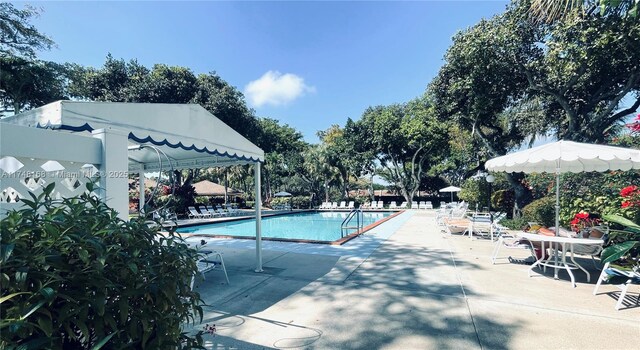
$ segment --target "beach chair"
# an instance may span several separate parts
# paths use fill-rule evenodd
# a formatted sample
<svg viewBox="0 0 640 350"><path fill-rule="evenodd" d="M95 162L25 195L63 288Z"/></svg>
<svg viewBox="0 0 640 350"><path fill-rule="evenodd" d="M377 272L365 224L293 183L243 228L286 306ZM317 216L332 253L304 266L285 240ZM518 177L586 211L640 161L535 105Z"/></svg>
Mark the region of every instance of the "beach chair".
<svg viewBox="0 0 640 350"><path fill-rule="evenodd" d="M337 209L338 207L338 206L337 202L332 202L331 207L331 209Z"/></svg>
<svg viewBox="0 0 640 350"><path fill-rule="evenodd" d="M431 201L427 201L429 202L426 202L425 207L425 209L434 209L433 204Z"/></svg>
<svg viewBox="0 0 640 350"><path fill-rule="evenodd" d="M498 238L493 251L491 259L494 266L497 258L498 260L498 255L501 248L512 249L524 250L528 250L531 254L534 260L533 261L537 260L535 249L532 242L528 240L519 238L505 231L498 230Z"/></svg>
<svg viewBox="0 0 640 350"><path fill-rule="evenodd" d="M346 205L346 201L341 201L339 206L338 209L347 209Z"/></svg>
<svg viewBox="0 0 640 350"><path fill-rule="evenodd" d="M404 201L403 201L400 206L399 208L402 209L407 209L408 202Z"/></svg>
<svg viewBox="0 0 640 350"><path fill-rule="evenodd" d="M640 284L640 273L630 270L623 270L619 268L611 267L608 261L604 266L594 289L593 294L596 295L601 283L604 281L608 281L613 278L622 279L623 283L618 285L616 285L621 291L616 304L615 309L619 311L622 306L629 288L632 284ZM640 304L640 294L636 299L636 305Z"/></svg>
<svg viewBox="0 0 640 350"><path fill-rule="evenodd" d="M489 214L474 214L470 219L470 223L469 227L466 232L472 239L474 233L480 236L485 237L490 237L493 242L493 225Z"/></svg>
<svg viewBox="0 0 640 350"><path fill-rule="evenodd" d="M378 200L377 209L384 209L384 203L381 199L379 202Z"/></svg>
<svg viewBox="0 0 640 350"><path fill-rule="evenodd" d="M190 218L194 218L198 219L205 218L205 215L199 212L198 212L196 208L192 206L189 206L188 209L189 210L188 217Z"/></svg>
<svg viewBox="0 0 640 350"><path fill-rule="evenodd" d="M389 209L397 209L397 203L396 201L392 201L389 206Z"/></svg>
<svg viewBox="0 0 640 350"><path fill-rule="evenodd" d="M227 214L229 213L222 209L223 208L219 205L217 205L215 210L221 217L225 217L230 216Z"/></svg>
<svg viewBox="0 0 640 350"><path fill-rule="evenodd" d="M205 205L204 207L210 215L212 217L218 217L221 215L217 212L216 212L215 208L211 206L211 207Z"/></svg>
<svg viewBox="0 0 640 350"><path fill-rule="evenodd" d="M322 202L321 207L320 205L319 209L329 209L330 207L330 206L329 202Z"/></svg>
<svg viewBox="0 0 640 350"><path fill-rule="evenodd" d="M419 209L419 206L417 201L412 201L411 205L411 209Z"/></svg>
<svg viewBox="0 0 640 350"><path fill-rule="evenodd" d="M353 201L349 201L348 205L348 209L354 209L355 207L355 202Z"/></svg>
<svg viewBox="0 0 640 350"><path fill-rule="evenodd" d="M420 201L418 205L418 209L426 209L426 202L424 201Z"/></svg>
<svg viewBox="0 0 640 350"><path fill-rule="evenodd" d="M440 208L446 208L446 202L442 201L440 201Z"/></svg>
<svg viewBox="0 0 640 350"><path fill-rule="evenodd" d="M198 252L203 255L197 262L197 273L201 275L204 280L204 274L214 269L219 266L221 267L224 273L227 284L230 283L222 255L222 253L215 251L202 250ZM195 279L195 274L191 280L190 286L192 290L194 285Z"/></svg>

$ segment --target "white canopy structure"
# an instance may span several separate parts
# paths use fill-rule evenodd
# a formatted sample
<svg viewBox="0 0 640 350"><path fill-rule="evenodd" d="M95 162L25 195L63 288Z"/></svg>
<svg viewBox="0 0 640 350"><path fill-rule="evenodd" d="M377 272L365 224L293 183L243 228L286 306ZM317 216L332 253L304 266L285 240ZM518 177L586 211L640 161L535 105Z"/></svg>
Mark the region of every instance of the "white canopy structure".
<svg viewBox="0 0 640 350"><path fill-rule="evenodd" d="M24 126L72 131L90 131L106 128L118 129L127 132L130 146L148 144L160 147L172 161L175 169L213 167L260 162L264 161L264 152L259 148L198 104L165 104L58 101L2 120ZM129 153L130 168L138 168L142 165L146 172L158 171L159 164L156 152L148 149Z"/></svg>
<svg viewBox="0 0 640 350"><path fill-rule="evenodd" d="M118 179L118 173L139 172L141 181L145 181L143 173L174 169L222 167L240 164L254 164L256 193L256 271L262 271L261 252L261 218L260 165L264 160L264 153L261 149L197 104L168 104L58 101L5 119L1 122L30 127L59 130L74 133L91 132L93 136L102 140L102 171L108 170L101 179L101 187L110 193L105 196L108 204L126 218L128 211L127 179ZM68 148L73 148L74 144L62 145L39 145L45 147ZM139 199L144 203L143 190ZM36 144L38 140L24 140Z"/></svg>
<svg viewBox="0 0 640 350"><path fill-rule="evenodd" d="M461 190L461 188L454 186L449 186L439 190L439 192L449 192L451 196L451 202L453 202L453 193L456 192L460 192Z"/></svg>

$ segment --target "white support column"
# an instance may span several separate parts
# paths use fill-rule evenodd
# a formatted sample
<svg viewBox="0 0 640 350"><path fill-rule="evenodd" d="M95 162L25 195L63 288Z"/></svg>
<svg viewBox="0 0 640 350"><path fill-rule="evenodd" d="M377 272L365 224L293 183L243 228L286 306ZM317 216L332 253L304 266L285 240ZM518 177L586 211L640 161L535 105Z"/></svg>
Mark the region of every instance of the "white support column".
<svg viewBox="0 0 640 350"><path fill-rule="evenodd" d="M263 272L262 265L262 253L261 230L261 163L257 161L254 165L255 191L255 205L256 227L256 267L255 272Z"/></svg>
<svg viewBox="0 0 640 350"><path fill-rule="evenodd" d="M139 171L139 214L143 212L145 210L144 206L145 202L145 191L146 187L145 186L145 180L144 169L143 165Z"/></svg>
<svg viewBox="0 0 640 350"><path fill-rule="evenodd" d="M124 220L128 220L128 211L129 207L128 192L128 135L125 131L110 129L99 129L92 132L93 136L102 141L102 161L100 167L100 188L98 192L102 200L110 207L118 212L118 217Z"/></svg>

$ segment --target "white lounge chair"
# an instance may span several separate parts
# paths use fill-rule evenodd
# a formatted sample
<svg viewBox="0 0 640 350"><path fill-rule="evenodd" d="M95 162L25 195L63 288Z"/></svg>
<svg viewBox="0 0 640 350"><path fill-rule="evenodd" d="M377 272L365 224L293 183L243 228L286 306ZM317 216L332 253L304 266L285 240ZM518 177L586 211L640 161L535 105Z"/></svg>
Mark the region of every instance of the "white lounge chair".
<svg viewBox="0 0 640 350"><path fill-rule="evenodd" d="M411 209L419 209L419 205L417 201L412 201L411 205Z"/></svg>
<svg viewBox="0 0 640 350"><path fill-rule="evenodd" d="M628 291L629 286L633 284L640 284L640 273L632 271L631 270L627 271L616 268L610 267L610 263L606 263L604 266L594 289L593 294L596 295L601 283L604 281L616 276L621 277L627 281L622 284L617 286L621 291L615 307L618 311L623 305L624 300L625 302L625 297ZM638 296L636 300L636 304L640 304L640 296Z"/></svg>
<svg viewBox="0 0 640 350"><path fill-rule="evenodd" d="M332 202L331 207L331 209L337 209L338 207L338 206L337 202Z"/></svg>
<svg viewBox="0 0 640 350"><path fill-rule="evenodd" d="M433 203L430 201L426 202L425 210L426 209L433 209L434 207L433 208Z"/></svg>
<svg viewBox="0 0 640 350"><path fill-rule="evenodd" d="M188 207L189 212L188 214L189 218L197 218L199 219L209 217L209 216L208 212L206 215L198 211L195 207L191 206Z"/></svg>
<svg viewBox="0 0 640 350"><path fill-rule="evenodd" d="M399 207L401 209L407 209L408 202L404 201L403 201Z"/></svg>
<svg viewBox="0 0 640 350"><path fill-rule="evenodd" d="M418 209L426 209L426 202L424 201L420 201L418 204Z"/></svg>
<svg viewBox="0 0 640 350"><path fill-rule="evenodd" d="M217 265L221 267L224 273L227 284L230 283L222 255L220 252L214 251L203 250L198 252L203 255L197 262L197 273L201 275L204 280L204 273L211 271L217 267ZM195 274L192 278L190 286L192 290L194 285L195 279Z"/></svg>
<svg viewBox="0 0 640 350"><path fill-rule="evenodd" d="M384 203L381 199L380 201L378 201L377 205L377 209L384 209Z"/></svg>
<svg viewBox="0 0 640 350"><path fill-rule="evenodd" d="M205 205L204 207L210 215L212 217L217 217L221 215L215 211L215 208L211 207Z"/></svg>
<svg viewBox="0 0 640 350"><path fill-rule="evenodd" d="M347 209L346 205L346 201L341 201L339 206L338 209Z"/></svg>
<svg viewBox="0 0 640 350"><path fill-rule="evenodd" d="M348 205L348 209L354 209L355 207L355 202L353 201L349 201Z"/></svg>
<svg viewBox="0 0 640 350"><path fill-rule="evenodd" d="M396 201L392 201L389 206L389 209L397 209L397 203Z"/></svg>

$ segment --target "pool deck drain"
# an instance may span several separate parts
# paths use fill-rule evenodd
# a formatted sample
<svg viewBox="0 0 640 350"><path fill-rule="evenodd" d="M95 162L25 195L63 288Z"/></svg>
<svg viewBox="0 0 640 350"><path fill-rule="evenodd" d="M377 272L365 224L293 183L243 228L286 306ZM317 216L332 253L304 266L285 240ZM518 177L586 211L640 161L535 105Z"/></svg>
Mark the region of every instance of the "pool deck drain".
<svg viewBox="0 0 640 350"><path fill-rule="evenodd" d="M277 269L275 274L256 273L251 270L255 255L255 242L232 240L210 240L209 247L223 251L231 284L227 286L220 271L211 271L197 288L207 303L203 323L216 324L217 336L205 335L206 347L212 349L255 349L278 348L323 349L627 349L637 348L639 331L640 307L630 307L617 312L614 308L615 300L608 294L617 288L603 284L600 295L592 296L594 281L588 283L578 274L578 288L572 288L566 276L560 275L561 280L553 280L552 272L527 278L528 266L509 264L491 265L489 259L493 246L488 240L472 240L456 236L443 237L436 226L432 212L406 212L370 233L341 246L326 246L264 241L263 261L266 268ZM636 287L631 295L638 297Z"/></svg>

